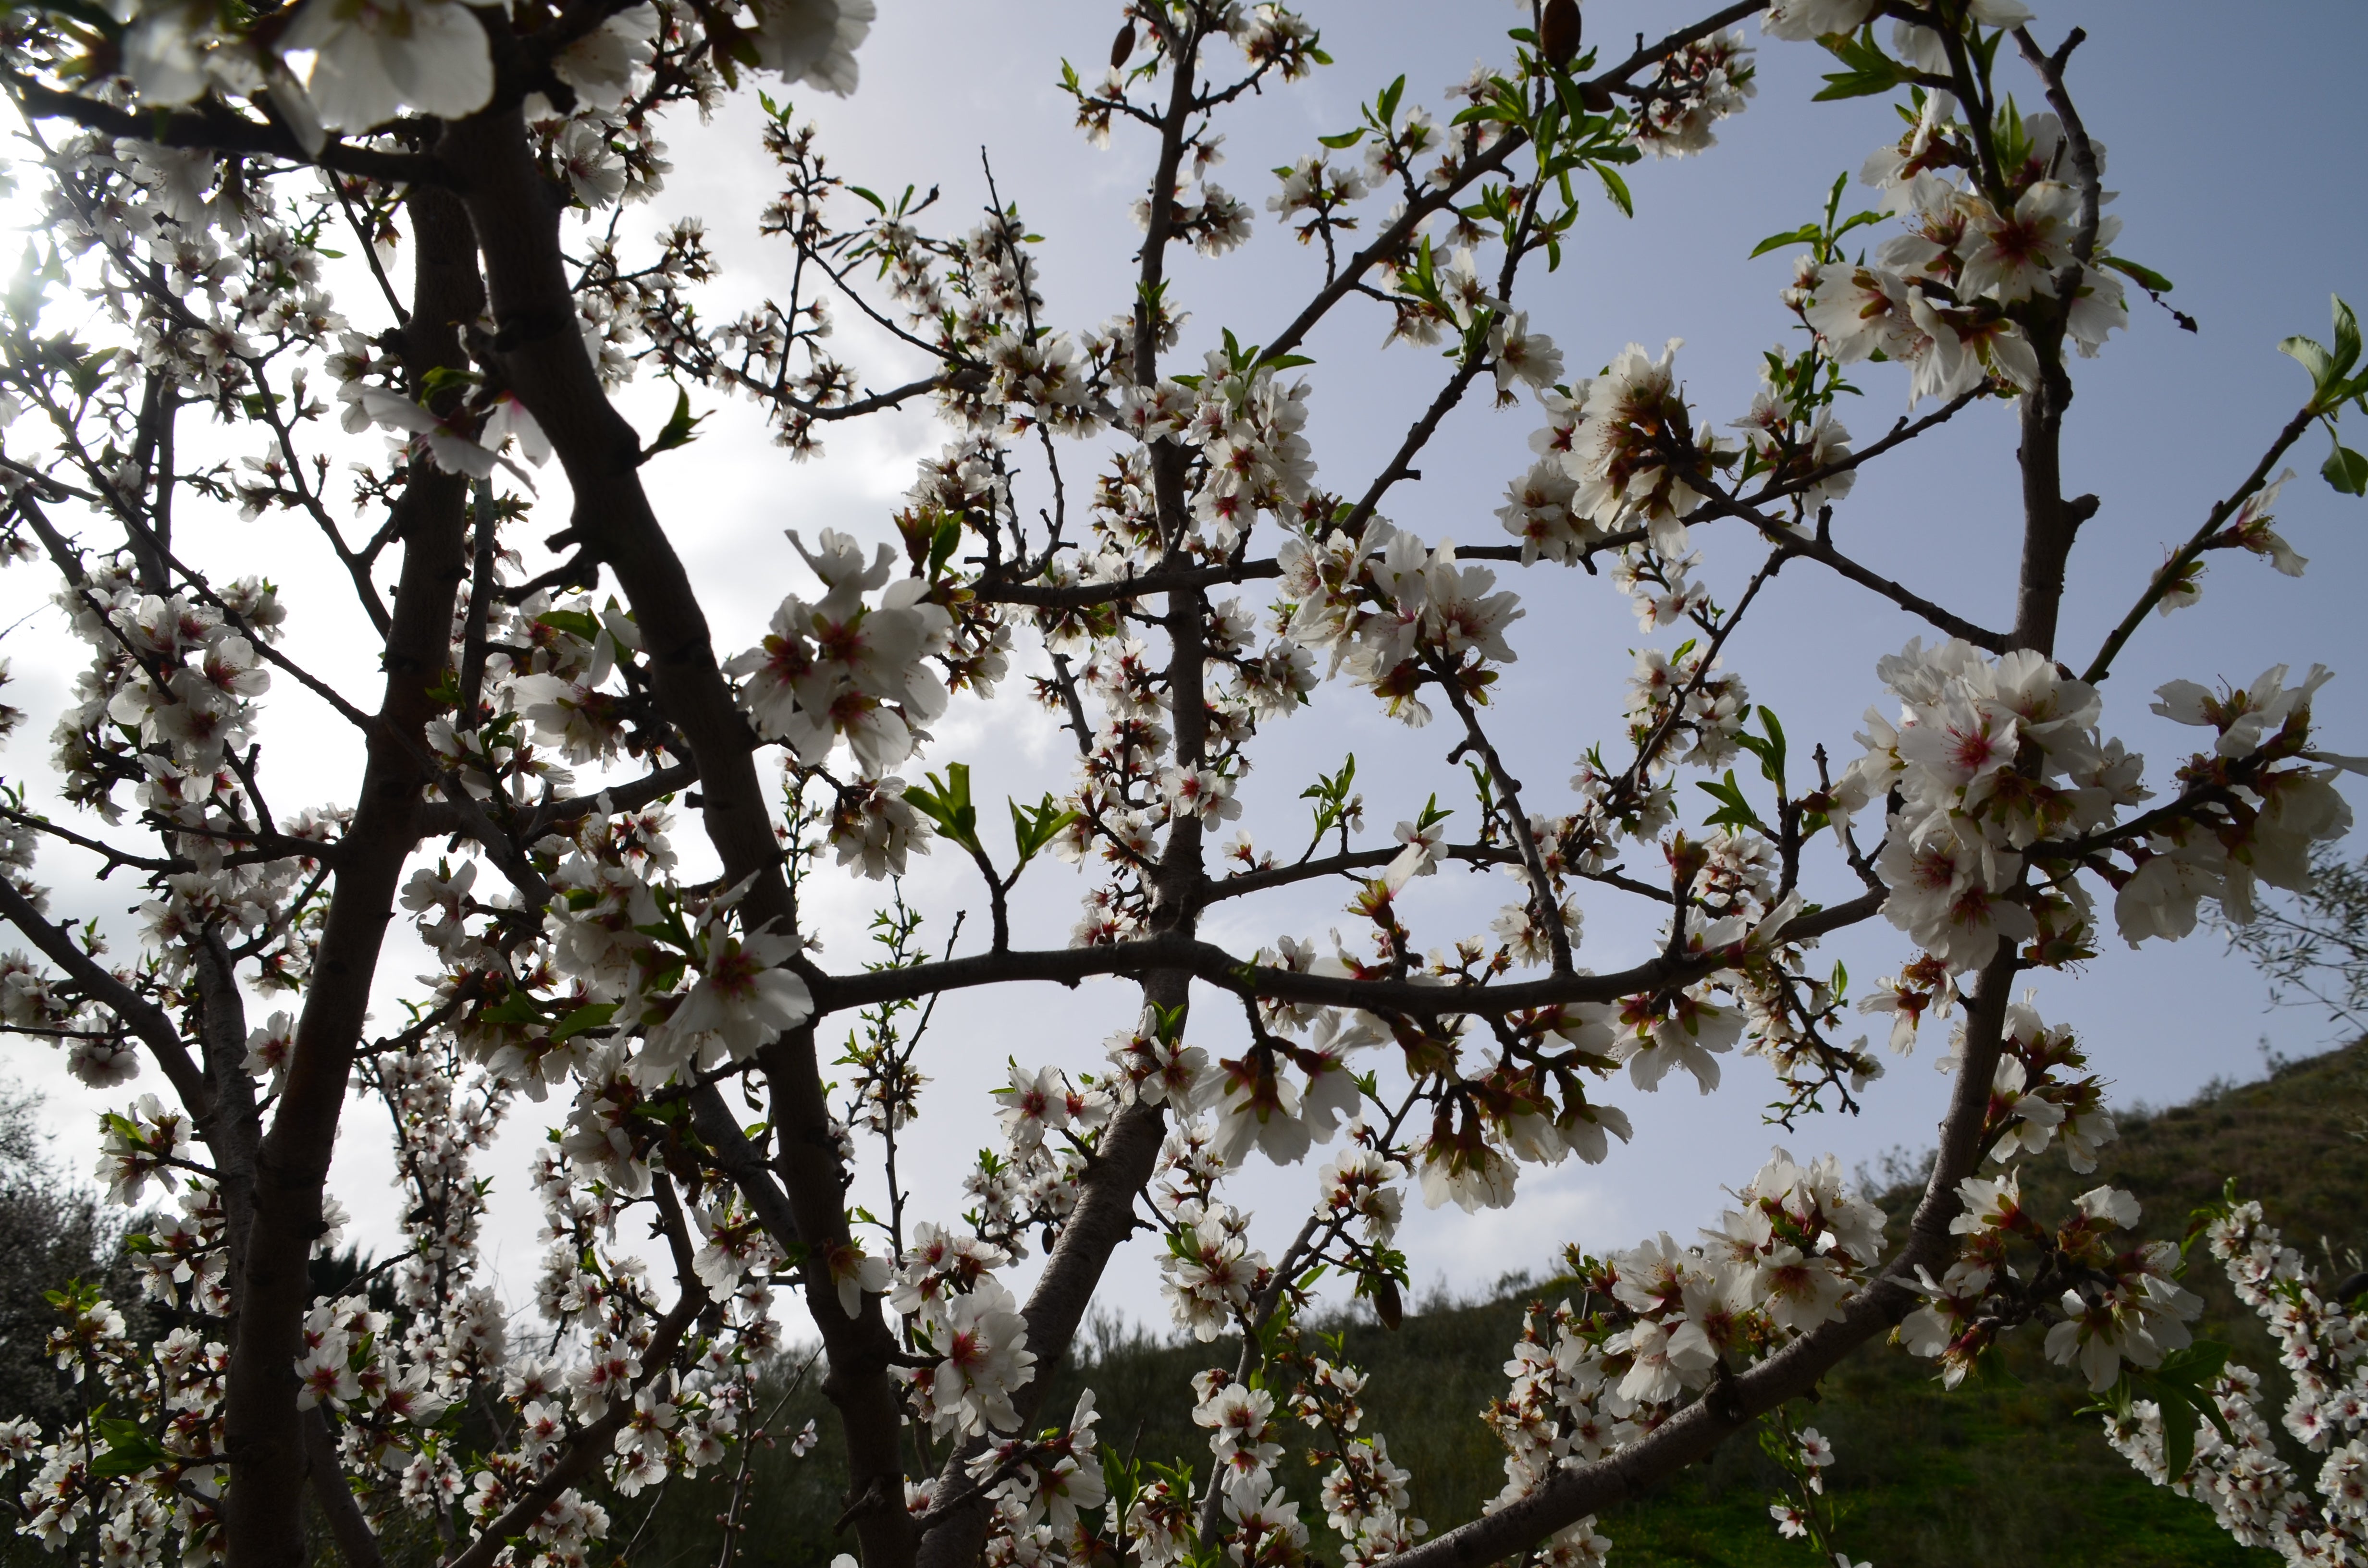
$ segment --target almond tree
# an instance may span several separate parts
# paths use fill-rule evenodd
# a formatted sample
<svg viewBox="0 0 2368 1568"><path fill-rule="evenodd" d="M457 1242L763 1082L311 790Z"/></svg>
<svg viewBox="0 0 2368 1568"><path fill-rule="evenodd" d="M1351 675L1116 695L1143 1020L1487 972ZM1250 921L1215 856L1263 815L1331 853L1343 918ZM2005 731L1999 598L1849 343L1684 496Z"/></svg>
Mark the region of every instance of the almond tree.
<svg viewBox="0 0 2368 1568"><path fill-rule="evenodd" d="M67 1295L59 1364L91 1392L70 1429L0 1426L22 1528L106 1561L293 1564L308 1485L349 1561L399 1515L437 1531L452 1568L585 1561L609 1493L718 1464L751 1423L774 1290L802 1291L845 1436L846 1513L868 1568L1066 1561L1600 1560L1594 1517L1814 1388L1854 1346L1896 1329L1958 1374L1998 1333L2044 1324L2048 1350L2102 1390L2202 1399L2175 1252L2111 1240L2138 1218L2125 1194L2091 1193L2050 1232L2019 1208L2014 1165L2060 1146L2084 1170L2112 1126L2075 1041L2012 999L2017 976L2250 914L2350 818L2309 723L2325 672L2172 684L2154 710L2209 733L2154 786L2110 734L2104 692L2153 612L2189 605L2215 551L2302 562L2271 528L2283 459L2364 400L2351 313L2300 359L2307 393L2097 649L2058 647L2066 561L2096 507L2061 483L2074 367L2130 324L2103 151L2067 86L2078 31L2048 47L2017 0L1745 0L1630 52L1588 47L1573 0L1550 0L1435 111L1401 79L1284 166L1266 209L1322 254L1324 281L1183 353L1187 306L1168 274L1180 246L1221 256L1251 240L1254 207L1213 179L1216 125L1328 62L1295 13L1226 0L1133 0L1102 70L1063 69L1081 130L1148 139L1133 309L1095 327L1062 326L1018 209L886 200L829 171L814 134L767 101L786 292L728 321L697 308L715 265L693 222L632 243L620 208L667 170L660 130L746 75L853 87L870 0L309 0L251 11L148 3L21 10L5 84L22 113L49 247L9 300L6 542L54 574L85 661L40 777L11 785L1 1017L100 1086L141 1079L102 1170L123 1203L165 1203L143 1237L148 1289L176 1316L151 1355L111 1301ZM1631 1130L1611 1084L1646 1093L1738 1050L1766 1059L1790 1114L1849 1105L1880 1063L1814 949L1879 918L1908 939L1859 1007L1904 1051L1928 1019L1954 1019L1938 1159L1902 1245L1837 1174L1779 1154L1702 1244L1572 1257L1577 1302L1534 1314L1497 1427L1508 1484L1482 1517L1433 1530L1363 1419L1361 1377L1296 1328L1319 1265L1395 1322L1409 1264L1393 1244L1408 1188L1472 1210L1514 1203L1522 1166L1599 1158ZM1674 358L1634 345L1590 379L1528 327L1581 217L1634 206L1622 169L1711 148L1756 91L1747 34L1823 43L1840 95L1891 95L1906 128L1782 245L1789 344L1729 421L1690 403ZM688 388L751 399L796 454L871 414L932 405L950 428L893 519L900 549L826 528L791 535L819 587L783 599L760 646L720 650L643 470L696 436ZM2014 418L2022 563L2002 622L1878 574L1837 526L1859 471L1949 421ZM1038 1369L1068 1349L1119 1245L1151 1229L1178 1328L1239 1338L1192 1411L1212 1434L1208 1471L1158 1471L1102 1452L1091 1403L1043 1410ZM1014 1065L990 1152L958 1192L908 1191L897 1142L918 1112L939 999L983 986L1121 977L1104 1072ZM1660 635L1627 674L1627 729L1563 790L1515 778L1497 746L1496 699L1524 615L1499 574L1611 580ZM1875 668L1857 753L1798 752L1724 654L1782 569L1833 573L1930 625ZM1320 695L1374 703L1469 767L1474 798L1366 822L1352 767L1315 779L1305 843L1220 842L1259 735ZM1408 372L1405 437L1378 472L1333 476L1304 437L1310 332L1339 313L1374 315L1445 370ZM391 1304L314 1297L309 1258L339 1219L324 1181L346 1119L373 1102L388 1115L407 1195ZM1494 543L1432 542L1387 519L1391 494L1466 401L1537 426ZM1073 788L1010 811L1012 846L983 824L967 768L928 750L951 693L1003 699L1017 679L1076 751ZM928 851L974 862L988 915L941 949L893 890L874 964L821 962L800 894L813 878L893 880ZM552 1137L534 1158L548 1249L529 1337L512 1329L475 1249L489 1143L522 1113ZM267 694L293 684L351 726L366 756L349 804L268 805ZM1230 951L1200 934L1213 905L1324 882L1360 935ZM123 872L149 890L136 956L47 913L53 878ZM376 640L377 690L343 690L290 657L290 616L334 613ZM1270 1235L1228 1199L1228 1176L1318 1145L1314 1203ZM1509 879L1486 933L1424 930L1420 881L1449 863ZM1082 867L1085 913L1070 933L1014 931L1009 895L1047 851ZM1654 931L1656 957L1614 973L1579 965L1578 890ZM847 310L927 358L929 373L885 391L832 355ZM287 550L323 549L353 602L286 607L264 573ZM1280 1426L1315 1428L1330 1468L1314 1497L1282 1483ZM610 395L636 375L687 389L645 442ZM2288 1533L2325 1561L2359 1549L2354 1500ZM251 569L217 572L198 519L245 517ZM441 971L406 994L385 937L414 923ZM1702 550L1755 563L1719 605L1697 576ZM572 510L541 517L526 469L557 459ZM860 1163L884 1172L889 1213L850 1209ZM1873 440L1857 382L1910 403ZM349 248L362 290L342 306L323 259ZM2338 444L2323 471L2368 488L2368 461ZM372 1001L403 996L400 1028L374 1032Z"/></svg>

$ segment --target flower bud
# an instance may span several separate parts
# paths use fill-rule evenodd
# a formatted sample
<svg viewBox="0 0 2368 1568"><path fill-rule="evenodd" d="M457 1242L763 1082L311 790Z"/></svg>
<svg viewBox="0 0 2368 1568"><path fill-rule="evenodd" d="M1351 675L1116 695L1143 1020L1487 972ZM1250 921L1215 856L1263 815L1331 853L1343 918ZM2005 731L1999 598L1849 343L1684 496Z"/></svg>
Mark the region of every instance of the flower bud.
<svg viewBox="0 0 2368 1568"><path fill-rule="evenodd" d="M1582 19L1577 0L1547 0L1541 19L1538 35L1542 54L1556 67L1566 66L1578 51L1582 34Z"/></svg>

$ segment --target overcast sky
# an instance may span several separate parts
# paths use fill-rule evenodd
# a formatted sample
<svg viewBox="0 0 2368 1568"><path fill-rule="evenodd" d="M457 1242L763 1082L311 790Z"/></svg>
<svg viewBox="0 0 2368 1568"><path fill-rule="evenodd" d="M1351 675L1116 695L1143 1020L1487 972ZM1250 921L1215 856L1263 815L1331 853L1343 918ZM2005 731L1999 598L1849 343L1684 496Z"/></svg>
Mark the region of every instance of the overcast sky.
<svg viewBox="0 0 2368 1568"><path fill-rule="evenodd" d="M2070 79L2091 132L2107 145L2123 252L2173 278L2194 335L2141 298L2102 359L2081 365L2066 437L2066 488L2102 498L2075 555L2061 650L2083 661L2163 556L2245 472L2306 391L2304 374L2273 347L2289 332L2327 337L2330 290L2368 305L2368 219L2359 199L2356 62L2368 53L2368 8L2341 0L2243 6L2103 0L2043 10L2042 40L2087 28ZM942 229L967 229L985 194L980 151L1039 235L1050 321L1082 330L1125 306L1150 144L1121 129L1108 152L1086 147L1055 85L1062 54L1091 68L1106 52L1117 8L1060 0L883 0L851 100L799 91L837 172L873 189L941 187ZM1831 179L1897 131L1885 102L1809 103L1827 56L1747 33L1761 48L1758 98L1706 156L1634 168L1635 221L1592 199L1563 269L1529 276L1518 299L1582 374L1634 341L1687 340L1678 358L1691 398L1718 424L1745 412L1762 350L1790 339L1779 300L1790 258L1745 259L1758 239L1813 217ZM1523 1170L1517 1208L1475 1218L1411 1207L1404 1241L1417 1279L1476 1290L1509 1268L1543 1269L1564 1240L1600 1249L1706 1222L1772 1142L1855 1163L1929 1142L1947 1088L1927 1047L1867 1092L1863 1116L1812 1118L1786 1135L1759 1122L1771 1088L1764 1065L1732 1058L1720 1093L1605 1091L1635 1119L1637 1142L1601 1165ZM2145 711L2152 687L2171 677L2246 682L2274 663L2332 665L2317 720L2333 750L2368 751L2368 648L2356 599L2368 565L2368 509L2318 482L2323 437L2299 447L2279 527L2313 565L2297 584L2249 560L2214 562L2201 607L2147 624L2107 688L2106 729L2148 755L2159 786L2192 738ZM723 652L746 646L803 574L780 530L833 527L881 538L916 462L947 437L920 412L833 433L822 461L792 464L737 403L719 410L700 441L647 470L662 516L708 593ZM2269 1010L2259 977L2208 937L2132 953L2116 940L2086 970L2037 982L2043 1012L2079 1028L2121 1102L2163 1103L2261 1068L2261 1045L2297 1054L2330 1042L2322 1017ZM1836 539L1872 565L1990 625L2009 621L2020 525L2011 408L1986 404L1865 474L1836 519ZM1261 209L1277 166L1356 122L1356 104L1403 71L1409 98L1434 105L1528 10L1497 0L1446 6L1357 1L1308 6L1336 65L1249 102L1229 121L1220 183ZM1515 583L1527 607L1495 732L1536 809L1556 809L1576 757L1594 740L1614 743L1629 649L1644 645L1626 603L1603 580L1541 566ZM952 1218L961 1167L991 1132L984 1096L1010 1056L1089 1069L1134 1009L1133 988L1110 982L950 997L922 1065L933 1079L910 1160L917 1217ZM1922 628L1798 562L1731 643L1727 659L1804 751L1816 741L1846 761L1862 710L1882 699L1872 666ZM1352 750L1376 828L1468 791L1441 729L1410 733L1338 685L1261 739L1245 796L1251 832L1278 850L1302 841L1301 789ZM1325 487L1358 494L1444 373L1432 350L1380 350L1383 316L1345 308L1313 339L1311 438ZM733 102L710 126L672 126L673 181L636 224L699 213L726 269L710 321L786 285L787 249L754 231L771 178L753 100ZM1466 402L1383 512L1425 538L1494 543L1503 484L1527 466L1535 410ZM282 520L242 526L229 512L186 522L196 552L291 585L291 651L359 683L370 670L316 545ZM1257 243L1218 263L1186 256L1177 270L1189 346L1268 340L1319 278L1317 261L1263 214ZM970 761L985 800L1064 787L1069 753L1016 680L991 708L957 707L928 762ZM44 789L46 731L69 677L38 567L0 577L2 642L33 720L6 756L7 773ZM345 738L284 684L271 698L279 809L351 794ZM384 1246L398 1210L379 1114L352 1117L335 1180L366 1244ZM1208 933L1236 951L1345 924L1337 888L1224 906ZM497 1161L491 1245L516 1296L531 1275L534 1218L513 1153L540 1134L529 1106ZM59 1151L86 1166L101 1097L73 1085L43 1046L12 1043L14 1075L48 1092ZM1512 885L1452 871L1419 885L1418 937L1485 928ZM1022 883L1014 919L1026 945L1063 943L1084 882L1049 861ZM1652 949L1650 915L1591 900L1581 962L1616 969ZM1314 1165L1244 1179L1263 1245L1280 1247L1307 1203ZM839 887L810 905L829 967L856 966L873 889ZM939 853L907 881L941 940L951 911L983 902L966 865ZM58 855L43 861L59 909L98 915L128 937L129 885L88 886ZM1905 372L1871 365L1842 416L1863 443L1904 411ZM1590 40L1666 33L1690 10L1600 1L1587 9ZM1879 923L1829 944L1862 985L1911 954ZM1164 1324L1148 1244L1121 1254L1109 1300ZM1707 576L1727 601L1758 556L1716 528L1704 535ZM905 381L916 366L875 343L856 362L872 386ZM663 420L670 389L641 386L626 404L645 429ZM561 526L565 486L552 474L536 532ZM409 946L386 965L397 983L427 965ZM2027 107L2041 97L2016 63L2000 74ZM1852 892L1826 867L1813 894ZM1069 450L1072 494L1092 451Z"/></svg>

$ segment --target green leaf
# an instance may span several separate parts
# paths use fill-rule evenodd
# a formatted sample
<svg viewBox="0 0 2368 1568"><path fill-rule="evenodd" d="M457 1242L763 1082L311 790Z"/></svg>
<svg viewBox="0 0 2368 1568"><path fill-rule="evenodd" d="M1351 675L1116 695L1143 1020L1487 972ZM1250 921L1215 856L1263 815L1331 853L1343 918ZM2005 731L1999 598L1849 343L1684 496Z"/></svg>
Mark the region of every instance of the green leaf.
<svg viewBox="0 0 2368 1568"><path fill-rule="evenodd" d="M871 204L877 210L884 214L887 210L886 205L881 198L871 191L864 187L851 185L845 187L852 194Z"/></svg>
<svg viewBox="0 0 2368 1568"><path fill-rule="evenodd" d="M95 392L103 378L105 368L114 359L117 350L103 349L85 358L73 360L67 372L70 382L79 397L87 398Z"/></svg>
<svg viewBox="0 0 2368 1568"><path fill-rule="evenodd" d="M942 516L932 539L928 560L929 580L934 584L942 574L962 538L962 521L959 514L948 513Z"/></svg>
<svg viewBox="0 0 2368 1568"><path fill-rule="evenodd" d="M694 416L690 412L687 389L678 387L676 408L658 436L643 453L640 460L644 462L657 454L687 445L696 438L696 426L709 415L703 414Z"/></svg>
<svg viewBox="0 0 2368 1568"><path fill-rule="evenodd" d="M1821 231L1816 224L1805 224L1796 229L1771 235L1759 243L1750 253L1750 257L1755 259L1774 250L1796 244L1815 244L1821 238Z"/></svg>
<svg viewBox="0 0 2368 1568"><path fill-rule="evenodd" d="M907 788L905 799L929 818L948 838L976 855L985 853L976 834L977 813L972 801L969 767L962 762L949 765L944 781L934 773L928 775L928 785Z"/></svg>
<svg viewBox="0 0 2368 1568"><path fill-rule="evenodd" d="M1311 812L1315 819L1314 835L1319 839L1340 823L1345 814L1356 772L1355 756L1351 753L1347 756L1341 769L1328 775L1319 774L1318 782L1303 790L1300 798L1315 801Z"/></svg>
<svg viewBox="0 0 2368 1568"><path fill-rule="evenodd" d="M1707 826L1750 827L1762 832L1767 830L1739 787L1733 770L1727 769L1722 781L1698 781L1695 786L1720 802L1720 809L1705 819Z"/></svg>
<svg viewBox="0 0 2368 1568"><path fill-rule="evenodd" d="M1781 790L1784 788L1787 753L1787 741L1780 722L1771 710L1762 705L1757 710L1765 735L1755 736L1739 730L1735 738L1739 745L1760 759L1763 777Z"/></svg>
<svg viewBox="0 0 2368 1568"><path fill-rule="evenodd" d="M2278 346L2279 351L2295 359L2312 377L2315 388L2323 388L2333 377L2333 360L2326 347L2316 341L2297 335L2283 339Z"/></svg>
<svg viewBox="0 0 2368 1568"><path fill-rule="evenodd" d="M1139 1461L1131 1457L1121 1457L1115 1444L1100 1445L1100 1460L1110 1518L1122 1518L1133 1505L1139 1492Z"/></svg>
<svg viewBox="0 0 2368 1568"><path fill-rule="evenodd" d="M89 1471L96 1478L109 1479L136 1474L166 1460L171 1457L159 1442L130 1420L101 1419L97 1424L101 1436L109 1446L107 1451L93 1459Z"/></svg>
<svg viewBox="0 0 2368 1568"><path fill-rule="evenodd" d="M2152 293L2158 295L2172 291L2174 285L2167 277L2143 265L2121 256L2106 256L2099 258L2099 264L2121 272Z"/></svg>
<svg viewBox="0 0 2368 1568"><path fill-rule="evenodd" d="M2368 390L2368 374L2352 383L2346 380L2362 353L2362 335L2354 312L2340 297L2333 297L2332 309L2335 345L2332 351L2314 340L2298 335L2286 338L2278 345L2280 351L2295 359L2312 375L2314 385L2313 411L2326 412Z"/></svg>
<svg viewBox="0 0 2368 1568"><path fill-rule="evenodd" d="M1833 238L1838 241L1840 237L1858 228L1882 222L1887 214L1869 210L1856 213L1842 221L1833 231Z"/></svg>
<svg viewBox="0 0 2368 1568"><path fill-rule="evenodd" d="M2163 1439L2167 1476L2175 1480L2184 1474L2192 1462L2198 1414L2196 1409L2182 1393L2168 1389L2159 1392L2157 1401Z"/></svg>
<svg viewBox="0 0 2368 1568"><path fill-rule="evenodd" d="M1468 773L1473 779L1476 799L1484 818L1494 812L1495 806L1495 789L1493 776L1485 765L1477 760L1467 757L1465 763Z"/></svg>
<svg viewBox="0 0 2368 1568"><path fill-rule="evenodd" d="M1380 94L1376 108L1376 115L1381 124L1387 126L1392 122L1406 85L1406 77L1402 74Z"/></svg>
<svg viewBox="0 0 2368 1568"><path fill-rule="evenodd" d="M1609 196L1625 216L1633 219L1634 215L1633 198L1623 177L1605 163L1598 162L1591 165L1599 176Z"/></svg>
<svg viewBox="0 0 2368 1568"><path fill-rule="evenodd" d="M1066 827L1079 819L1079 812L1059 807L1048 791L1035 807L1024 807L1015 800L1008 801L1020 866L1026 865Z"/></svg>
<svg viewBox="0 0 2368 1568"><path fill-rule="evenodd" d="M2328 483L2340 493L2358 496L2368 496L2368 457L2344 447L2339 440L2320 472Z"/></svg>
<svg viewBox="0 0 2368 1568"><path fill-rule="evenodd" d="M1876 41L1871 22L1856 38L1844 34L1833 35L1820 40L1848 69L1823 76L1827 85L1815 96L1813 101L1832 101L1889 92L1908 79L1901 66L1884 54Z"/></svg>
<svg viewBox="0 0 2368 1568"><path fill-rule="evenodd" d="M1346 149L1358 143L1365 134L1365 129L1360 127L1345 132L1318 137L1319 143L1333 150Z"/></svg>
<svg viewBox="0 0 2368 1568"><path fill-rule="evenodd" d="M585 1006L571 1012L551 1031L550 1039L553 1044L563 1042L586 1030L604 1026L609 1022L618 1009L618 1004L602 1003Z"/></svg>
<svg viewBox="0 0 2368 1568"><path fill-rule="evenodd" d="M1190 1001L1170 1006L1152 1003L1150 1009L1155 1038L1164 1044L1177 1044L1182 1040L1189 1016Z"/></svg>
<svg viewBox="0 0 2368 1568"><path fill-rule="evenodd" d="M1767 736L1769 750L1761 755L1767 768L1770 781L1782 786L1787 751L1786 738L1777 716L1765 705L1759 707L1758 711Z"/></svg>
<svg viewBox="0 0 2368 1568"><path fill-rule="evenodd" d="M2165 1358L2159 1366L2150 1371L2133 1374L2128 1382L2133 1391L2153 1398L2159 1408L2167 1471L2173 1479L2184 1473L2192 1461L2197 1421L2208 1422L2223 1438L2234 1442L2233 1433L2212 1396L2211 1388L2223 1372L2230 1351L2227 1346L2211 1341L2199 1341Z"/></svg>
<svg viewBox="0 0 2368 1568"><path fill-rule="evenodd" d="M536 618L542 624L579 638L587 642L596 642L603 630L600 625L589 613L571 610L549 610Z"/></svg>
<svg viewBox="0 0 2368 1568"><path fill-rule="evenodd" d="M507 1025L527 1025L539 1022L543 1016L529 994L514 990L480 1010L479 1018L482 1022Z"/></svg>
<svg viewBox="0 0 2368 1568"><path fill-rule="evenodd" d="M421 380L421 399L425 401L455 385L464 386L475 383L481 379L477 372L449 366L439 366L430 369Z"/></svg>

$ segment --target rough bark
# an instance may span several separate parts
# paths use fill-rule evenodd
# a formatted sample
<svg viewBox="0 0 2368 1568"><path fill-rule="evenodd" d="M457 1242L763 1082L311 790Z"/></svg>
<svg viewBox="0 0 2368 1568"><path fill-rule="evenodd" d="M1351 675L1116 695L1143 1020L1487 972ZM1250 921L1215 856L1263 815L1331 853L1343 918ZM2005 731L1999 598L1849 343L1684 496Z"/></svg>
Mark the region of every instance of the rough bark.
<svg viewBox="0 0 2368 1568"><path fill-rule="evenodd" d="M229 1559L235 1568L297 1568L304 1557L302 1503L307 1465L302 1417L295 1403L302 1322L311 1300L309 1253L323 1230L323 1196L343 1103L403 866L416 840L416 817L423 790L434 778L423 729L438 710L432 693L445 668L456 592L466 573L463 479L416 463L398 500L404 559L383 657L385 680L346 854L341 857L281 1097L256 1154L249 1246L233 1288L234 1320L225 1403L225 1445L233 1474L224 1506ZM403 335L404 365L415 381L435 366L461 366L461 325L480 314L484 297L464 214L444 192L420 187L411 195L416 261L412 317Z"/></svg>
<svg viewBox="0 0 2368 1568"><path fill-rule="evenodd" d="M488 353L548 437L574 490L573 541L613 572L643 632L655 701L684 739L700 783L702 824L732 883L747 883L740 906L749 925L795 931L795 912L774 832L771 806L752 756L754 739L717 662L709 626L679 556L657 518L639 473L643 453L638 437L608 400L583 344L559 243L560 199L533 165L519 109L498 106L448 129L438 153L461 187L483 252L496 330ZM811 1028L798 1028L771 1042L760 1056L773 1096L772 1159L797 1230L776 1240L807 1249L806 1300L826 1347L825 1390L840 1411L848 1446L851 1522L871 1568L896 1568L912 1561L914 1530L903 1505L900 1392L888 1372L896 1345L876 1298L866 1298L852 1319L843 1312L824 1258L850 1238L842 1197L846 1181L829 1124Z"/></svg>
<svg viewBox="0 0 2368 1568"><path fill-rule="evenodd" d="M347 1568L382 1568L384 1561L377 1540L345 1477L336 1441L324 1410L318 1406L304 1415L311 1485Z"/></svg>

